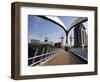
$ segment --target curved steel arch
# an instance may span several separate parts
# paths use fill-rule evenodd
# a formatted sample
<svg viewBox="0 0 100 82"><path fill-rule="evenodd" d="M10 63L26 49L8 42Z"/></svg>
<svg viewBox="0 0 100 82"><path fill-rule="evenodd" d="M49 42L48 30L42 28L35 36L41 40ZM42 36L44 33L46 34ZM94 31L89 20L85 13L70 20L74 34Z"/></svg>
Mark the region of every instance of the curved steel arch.
<svg viewBox="0 0 100 82"><path fill-rule="evenodd" d="M88 19L87 17L80 17L74 21L71 25L68 31L69 33L70 31L70 30L74 28L75 25L80 24L89 20ZM85 28L85 27L84 26L84 28Z"/></svg>
<svg viewBox="0 0 100 82"><path fill-rule="evenodd" d="M41 17L50 21L60 26L61 28L62 26L62 28L66 33L67 31L67 29L63 22L56 16L38 16Z"/></svg>
<svg viewBox="0 0 100 82"><path fill-rule="evenodd" d="M58 23L63 29L67 31L67 29L63 22L56 16L44 16L47 18L55 22L56 23Z"/></svg>
<svg viewBox="0 0 100 82"><path fill-rule="evenodd" d="M68 34L71 31L72 28L74 28L75 25L77 25L77 24L81 24L86 21L88 20L87 17L80 17L74 21L71 25L69 29L67 29L63 22L57 16L38 16L47 19L47 20L51 21L57 24L57 25L59 25L60 27L62 27L65 32L66 36L65 50L68 51ZM83 26L85 26L83 25ZM84 28L85 28L85 27Z"/></svg>
<svg viewBox="0 0 100 82"><path fill-rule="evenodd" d="M88 21L87 17L80 17L74 21L71 25L69 29L67 29L67 28L61 20L56 16L43 16L46 18L57 24L62 27L65 31L66 32L70 32L71 29L74 28L75 25L80 24L86 21ZM85 27L84 26L84 28L85 28Z"/></svg>

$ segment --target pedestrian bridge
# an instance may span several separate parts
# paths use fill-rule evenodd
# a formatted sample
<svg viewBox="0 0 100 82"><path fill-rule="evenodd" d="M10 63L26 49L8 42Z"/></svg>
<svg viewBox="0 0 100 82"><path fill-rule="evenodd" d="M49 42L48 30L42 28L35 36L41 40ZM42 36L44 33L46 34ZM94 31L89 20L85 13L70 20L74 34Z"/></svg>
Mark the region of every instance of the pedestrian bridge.
<svg viewBox="0 0 100 82"><path fill-rule="evenodd" d="M29 52L28 55L29 53L28 60L28 66L32 66L39 65L43 66L48 65L60 65L75 64L87 64L88 60L87 50L86 52L86 50L82 50L82 48L79 48L75 49L77 48L72 48L68 51L63 50L65 49L60 48L56 48L49 44L38 44L32 45L34 44L29 44L29 49L28 47ZM68 44L68 34L71 30L73 28L78 24L80 24L88 20L86 17L82 18L84 17L80 17L77 19L71 24L69 29L67 29L67 28L61 20L56 16L42 16L47 19L48 19L48 20L53 22L57 24L65 31L66 35L66 44ZM66 47L68 47L67 45Z"/></svg>

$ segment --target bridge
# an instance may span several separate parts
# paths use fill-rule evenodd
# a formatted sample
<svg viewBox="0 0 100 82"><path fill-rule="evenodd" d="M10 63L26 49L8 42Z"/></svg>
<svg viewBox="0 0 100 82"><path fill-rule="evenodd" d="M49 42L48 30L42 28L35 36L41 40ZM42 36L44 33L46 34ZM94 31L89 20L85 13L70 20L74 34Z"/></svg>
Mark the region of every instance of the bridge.
<svg viewBox="0 0 100 82"><path fill-rule="evenodd" d="M53 46L49 45L49 47L46 47L46 45L40 44L38 48L35 48L32 52L34 51L34 56L32 57L33 56L29 56L28 61L29 61L28 64L29 66L42 65L40 66L55 65L59 65L74 64L79 64L77 63L82 64L86 64L88 61L87 50L88 49L84 47L86 46L84 40L85 39L83 36L81 40L82 44L81 42L81 47L72 48L68 48L68 35L70 31L74 28L78 28L81 27L83 31L86 29L84 25L82 23L86 22L87 21L88 21L87 17L80 17L78 18L71 24L69 29L67 29L67 28L61 20L56 16L41 16L41 17L50 21L60 26L64 31L66 35L66 41L65 50L57 48L53 48ZM41 49L40 53L38 53L40 49ZM41 45L42 47L42 48L40 47Z"/></svg>

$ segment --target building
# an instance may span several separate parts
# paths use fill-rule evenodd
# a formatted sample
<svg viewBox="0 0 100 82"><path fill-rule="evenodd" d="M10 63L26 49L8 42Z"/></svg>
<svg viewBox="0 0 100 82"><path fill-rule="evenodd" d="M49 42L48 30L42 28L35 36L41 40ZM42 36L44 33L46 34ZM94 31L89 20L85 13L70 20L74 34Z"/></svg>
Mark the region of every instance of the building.
<svg viewBox="0 0 100 82"><path fill-rule="evenodd" d="M31 38L30 43L40 43L40 40L32 39Z"/></svg>
<svg viewBox="0 0 100 82"><path fill-rule="evenodd" d="M48 42L48 37L45 37L44 42Z"/></svg>
<svg viewBox="0 0 100 82"><path fill-rule="evenodd" d="M88 45L88 39L87 35L86 30L83 24L77 24L74 29L74 46L75 48L84 47Z"/></svg>
<svg viewBox="0 0 100 82"><path fill-rule="evenodd" d="M55 47L58 48L62 48L62 43L61 42L57 42L56 44L55 42Z"/></svg>
<svg viewBox="0 0 100 82"><path fill-rule="evenodd" d="M64 47L63 43L64 45L63 41L64 43L64 37L63 34L60 38L61 40L60 45L62 49Z"/></svg>

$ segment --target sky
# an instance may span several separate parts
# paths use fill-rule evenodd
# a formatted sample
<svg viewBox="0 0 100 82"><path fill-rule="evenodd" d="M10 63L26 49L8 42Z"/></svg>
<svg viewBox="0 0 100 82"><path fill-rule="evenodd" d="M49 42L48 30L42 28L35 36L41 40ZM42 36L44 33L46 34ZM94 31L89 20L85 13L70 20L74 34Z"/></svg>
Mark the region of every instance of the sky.
<svg viewBox="0 0 100 82"><path fill-rule="evenodd" d="M39 41L44 41L45 37L48 37L48 40L55 43L55 42L59 42L62 40L60 38L63 34L64 38L64 42L63 42L65 46L66 36L65 31L58 25L50 21L37 16L29 15L28 18L28 40L29 44L31 39L41 40ZM67 29L69 29L71 24L79 17L75 17L63 16L58 16L61 21L63 22ZM73 31L71 31L69 35L70 37L70 34L73 38L72 34L73 36ZM69 42L68 40L69 43L68 43L70 46L70 41L68 38Z"/></svg>

